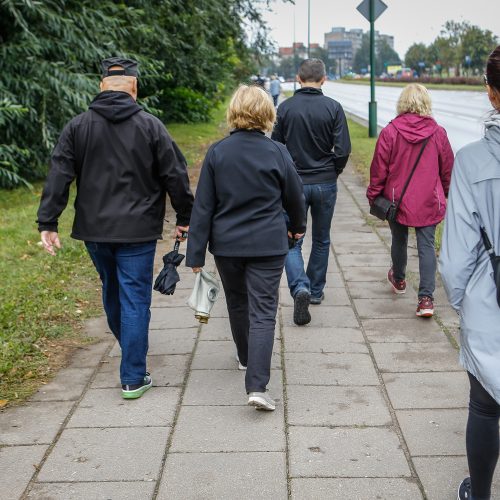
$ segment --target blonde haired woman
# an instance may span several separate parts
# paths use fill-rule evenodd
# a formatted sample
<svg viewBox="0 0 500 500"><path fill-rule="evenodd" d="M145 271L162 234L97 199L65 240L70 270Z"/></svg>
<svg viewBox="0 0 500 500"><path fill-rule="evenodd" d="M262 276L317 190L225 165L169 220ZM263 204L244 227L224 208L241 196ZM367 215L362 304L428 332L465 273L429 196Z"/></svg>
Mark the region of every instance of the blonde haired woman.
<svg viewBox="0 0 500 500"><path fill-rule="evenodd" d="M419 84L410 84L402 91L397 106L398 116L383 129L377 142L370 172L370 183L366 193L371 206L379 194L399 205L396 222L390 223L392 238L391 252L392 264L387 277L394 293L403 294L407 290L405 280L407 261L408 227L414 227L416 232L419 261L420 280L416 315L420 317L431 317L434 309L433 296L435 288L436 260L434 244L436 226L444 218L453 162L453 153L445 129L437 124L432 117L432 103L427 89ZM415 164L415 170L402 199L401 195Z"/></svg>
<svg viewBox="0 0 500 500"><path fill-rule="evenodd" d="M275 109L266 92L260 87L241 85L233 95L227 114L227 123L232 130L229 136L211 146L207 153L201 173L190 223L186 264L198 273L204 265L207 245L215 259L225 292L232 334L236 345L240 370L246 369L245 385L248 396L248 404L264 410L275 410L275 402L265 390L269 381L279 284L289 246L288 235L297 239L303 236L306 224L302 184L286 147L266 137L264 132L272 130L275 119ZM283 210L288 213L290 224L287 230Z"/></svg>

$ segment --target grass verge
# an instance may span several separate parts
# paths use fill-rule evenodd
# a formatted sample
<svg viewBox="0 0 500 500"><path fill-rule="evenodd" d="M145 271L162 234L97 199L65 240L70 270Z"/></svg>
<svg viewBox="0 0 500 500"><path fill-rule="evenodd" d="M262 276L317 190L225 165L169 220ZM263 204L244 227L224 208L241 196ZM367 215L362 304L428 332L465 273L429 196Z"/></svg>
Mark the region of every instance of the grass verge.
<svg viewBox="0 0 500 500"><path fill-rule="evenodd" d="M469 91L485 91L485 87L482 85L444 84L428 83L422 83L426 88L434 90L446 90ZM336 80L336 82L340 83L362 85L370 85L370 79L356 79L358 80L350 79L345 80ZM375 86L398 87L402 88L405 87L409 84L408 83L402 82L383 82L377 81Z"/></svg>
<svg viewBox="0 0 500 500"><path fill-rule="evenodd" d="M84 334L84 320L101 314L100 291L100 282L82 242L69 238L74 214L73 203L75 193L73 189L67 208L61 217L59 229L63 247L55 258L45 253L38 244L39 236L35 223L39 200L43 185L37 182L32 191L22 188L11 190L0 190L0 275L2 279L0 295L0 407L25 400L42 384L49 380L56 370L65 364L74 348L93 341ZM212 122L197 124L170 124L167 128L187 158L189 167L198 167L209 144L223 136L226 130L224 122L225 106L215 111Z"/></svg>

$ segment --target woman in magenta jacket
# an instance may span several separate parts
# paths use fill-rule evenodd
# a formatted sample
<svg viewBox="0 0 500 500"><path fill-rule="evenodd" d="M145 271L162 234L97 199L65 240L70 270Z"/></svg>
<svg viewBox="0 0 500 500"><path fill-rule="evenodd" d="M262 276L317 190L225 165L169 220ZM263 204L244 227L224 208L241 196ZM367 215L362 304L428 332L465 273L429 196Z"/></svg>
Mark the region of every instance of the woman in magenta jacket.
<svg viewBox="0 0 500 500"><path fill-rule="evenodd" d="M433 295L435 287L436 259L434 244L436 226L445 217L446 203L454 157L445 129L437 124L432 117L432 105L428 91L424 86L417 84L410 84L402 92L397 105L398 116L383 129L378 140L371 166L369 186L367 190L367 197L371 205L377 196L382 195L391 201L398 202L402 191L425 140L429 139L400 205L395 223L391 223L392 243L391 250L392 266L388 273L388 280L395 294L403 294L406 290L406 283L405 279L407 259L408 227L414 227L416 232L419 261L420 281L416 314L421 317L429 317L433 315Z"/></svg>

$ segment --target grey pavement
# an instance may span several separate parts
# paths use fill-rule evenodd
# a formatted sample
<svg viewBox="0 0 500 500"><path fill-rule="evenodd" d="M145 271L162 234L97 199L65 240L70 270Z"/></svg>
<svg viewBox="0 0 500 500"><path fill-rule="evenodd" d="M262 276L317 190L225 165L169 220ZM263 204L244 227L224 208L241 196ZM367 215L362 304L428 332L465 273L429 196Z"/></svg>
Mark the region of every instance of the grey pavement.
<svg viewBox="0 0 500 500"><path fill-rule="evenodd" d="M87 330L97 341L78 350L71 364L35 394L26 405L0 411L0 477L2 481L2 500L24 498L47 500L143 500L238 499L455 500L457 486L467 472L464 435L467 410L468 381L457 361L458 320L446 302L441 284L437 290L436 317L430 320L415 318L417 265L414 238L410 242L410 286L406 296L393 296L385 279L390 262L388 247L390 234L386 226L367 217L364 187L350 169L342 175L333 227L328 279L323 305L311 306L312 322L299 328L292 321L293 305L283 276L269 390L278 402L275 413L260 412L247 406L243 372L238 370L223 294L208 324L201 327L185 304L194 280L191 270L181 269L182 280L174 296L153 295L149 364L155 387L137 401L123 401L120 396L118 373L120 351L101 317L88 323ZM157 261L170 248L170 240L160 244ZM500 474L496 473L494 492L500 492ZM310 241L306 239L304 253L310 252Z"/></svg>

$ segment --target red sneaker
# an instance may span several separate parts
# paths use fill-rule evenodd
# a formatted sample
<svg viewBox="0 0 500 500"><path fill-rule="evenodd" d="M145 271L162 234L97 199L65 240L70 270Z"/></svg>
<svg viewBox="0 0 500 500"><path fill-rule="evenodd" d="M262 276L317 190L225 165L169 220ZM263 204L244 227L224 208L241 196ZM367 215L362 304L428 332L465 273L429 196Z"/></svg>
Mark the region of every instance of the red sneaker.
<svg viewBox="0 0 500 500"><path fill-rule="evenodd" d="M416 315L420 317L432 317L434 308L433 299L427 296L419 297L418 304L416 312Z"/></svg>
<svg viewBox="0 0 500 500"><path fill-rule="evenodd" d="M394 293L397 294L404 294L406 291L406 281L404 280L399 280L399 281L394 279L394 273L392 268L391 268L388 273L387 277L389 284L391 284Z"/></svg>

